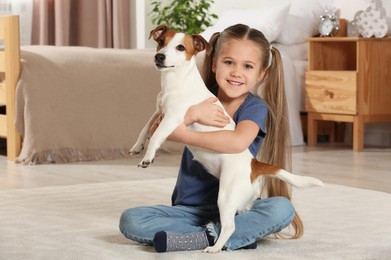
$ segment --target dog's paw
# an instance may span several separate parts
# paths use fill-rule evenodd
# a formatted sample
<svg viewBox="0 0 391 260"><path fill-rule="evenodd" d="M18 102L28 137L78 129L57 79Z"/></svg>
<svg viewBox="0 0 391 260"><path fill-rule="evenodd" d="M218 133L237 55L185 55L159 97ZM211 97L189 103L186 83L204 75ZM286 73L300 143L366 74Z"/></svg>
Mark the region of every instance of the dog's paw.
<svg viewBox="0 0 391 260"><path fill-rule="evenodd" d="M129 154L132 155L136 155L141 153L144 149L144 145L140 144L136 144L129 150Z"/></svg>
<svg viewBox="0 0 391 260"><path fill-rule="evenodd" d="M153 159L151 160L145 160L141 161L138 165L138 167L146 168L151 164L152 164L154 160Z"/></svg>
<svg viewBox="0 0 391 260"><path fill-rule="evenodd" d="M206 247L203 251L203 252L208 253L217 253L221 251L221 248L214 246L208 246L210 247Z"/></svg>

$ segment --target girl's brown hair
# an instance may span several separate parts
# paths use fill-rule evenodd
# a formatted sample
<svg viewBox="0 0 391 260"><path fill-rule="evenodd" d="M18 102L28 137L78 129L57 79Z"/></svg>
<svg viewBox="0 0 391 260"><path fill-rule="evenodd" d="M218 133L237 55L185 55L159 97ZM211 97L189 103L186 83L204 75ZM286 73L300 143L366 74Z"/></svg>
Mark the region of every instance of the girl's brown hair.
<svg viewBox="0 0 391 260"><path fill-rule="evenodd" d="M209 42L213 48L211 53L205 56L203 68L203 78L208 88L212 88L217 85L215 73L212 71L213 61L219 53L222 44L232 39L239 40L250 40L258 44L262 51L262 68L266 70L264 79L254 88L252 92L262 98L268 106L268 117L266 123L266 135L257 156L257 160L291 171L291 150L290 135L284 84L283 66L281 56L278 50L274 47L272 47L262 32L242 24L238 24L227 28L223 32L213 34ZM283 196L291 200L291 191L287 183L277 179L266 177L263 188L268 197L279 196ZM300 238L303 233L303 225L297 211L291 224L295 228L295 233L291 238Z"/></svg>

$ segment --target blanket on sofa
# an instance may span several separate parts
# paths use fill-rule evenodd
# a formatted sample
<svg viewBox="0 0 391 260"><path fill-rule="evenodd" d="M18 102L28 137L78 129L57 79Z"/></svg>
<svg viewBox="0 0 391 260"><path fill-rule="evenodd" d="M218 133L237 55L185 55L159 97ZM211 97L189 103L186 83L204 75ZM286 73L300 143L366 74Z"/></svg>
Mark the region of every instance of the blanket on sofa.
<svg viewBox="0 0 391 260"><path fill-rule="evenodd" d="M105 159L114 159L128 156L128 151L135 141L141 129L155 110L155 104L156 96L160 90L160 74L154 67L153 58L154 50L133 50L99 49L84 47L25 46L21 48L22 68L20 80L17 87L16 100L17 113L16 120L17 128L23 136L23 148L16 162L28 164L48 163L52 162L59 163Z"/></svg>

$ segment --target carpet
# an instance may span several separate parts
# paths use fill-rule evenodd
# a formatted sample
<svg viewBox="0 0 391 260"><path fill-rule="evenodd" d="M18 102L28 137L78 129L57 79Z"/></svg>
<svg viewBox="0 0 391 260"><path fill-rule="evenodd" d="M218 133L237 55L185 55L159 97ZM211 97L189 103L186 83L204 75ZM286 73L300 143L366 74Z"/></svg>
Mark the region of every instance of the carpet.
<svg viewBox="0 0 391 260"><path fill-rule="evenodd" d="M157 254L151 247L138 244L124 238L118 230L118 221L120 215L125 208L141 205L169 204L171 191L176 179L171 177L151 180L141 180L33 188L17 190L0 190L0 259L164 259L247 259L391 259L391 194L336 185L327 185L323 188L317 188L306 190L294 190L294 203L303 220L305 227L304 236L298 240L275 239L271 237L259 241L257 250L243 250L213 254L206 254L199 251Z"/></svg>

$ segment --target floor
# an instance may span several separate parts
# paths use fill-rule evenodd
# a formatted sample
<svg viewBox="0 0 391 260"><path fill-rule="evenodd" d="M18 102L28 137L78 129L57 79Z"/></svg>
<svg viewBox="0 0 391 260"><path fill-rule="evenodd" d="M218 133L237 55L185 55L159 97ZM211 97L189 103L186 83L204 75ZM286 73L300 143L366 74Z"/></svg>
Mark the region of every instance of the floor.
<svg viewBox="0 0 391 260"><path fill-rule="evenodd" d="M386 192L391 194L391 148L367 148L362 152L353 152L349 146L343 145L336 145L324 143L314 147L301 146L293 148L293 172L296 174L313 176L318 178L327 183L346 185L361 188ZM69 164L55 165L57 164L29 166L16 164L7 160L3 153L0 157L0 190L9 189L22 189L46 186L65 185L118 181L125 180L133 180L136 178L144 179L160 177L174 177L177 173L176 167L164 160L156 160L161 166L167 164L167 167L174 167L169 176L161 176L159 172L150 172L146 175L136 176L129 174L130 168L138 163L138 158L126 160L105 161ZM177 157L178 164L180 159L180 155L172 155Z"/></svg>

